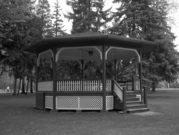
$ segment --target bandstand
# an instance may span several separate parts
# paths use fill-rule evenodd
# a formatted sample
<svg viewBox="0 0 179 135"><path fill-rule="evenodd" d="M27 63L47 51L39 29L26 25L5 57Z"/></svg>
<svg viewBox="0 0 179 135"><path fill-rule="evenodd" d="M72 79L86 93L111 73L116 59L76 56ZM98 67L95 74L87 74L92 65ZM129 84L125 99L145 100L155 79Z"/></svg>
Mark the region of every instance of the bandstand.
<svg viewBox="0 0 179 135"><path fill-rule="evenodd" d="M141 105L147 107L146 93L142 86L142 67L141 63L142 59L141 57L142 53L150 53L156 44L152 42L128 38L121 37L114 35L108 34L104 34L92 32L83 33L63 36L56 38L52 38L44 39L24 49L26 51L37 55L37 78L36 85L37 89L36 96L36 108L40 109L63 110L98 110L102 111L115 110L119 110L126 111L131 104L127 105L127 99L138 98ZM82 77L82 78L73 79L68 77L61 79L58 78L57 69L57 62L60 60L64 60L77 61L79 64L83 72L84 70L85 64L90 61L95 61L101 63L102 67L102 78L95 78L91 79ZM113 71L116 72L116 66L118 61L132 58L136 58L138 62L138 70L139 75L137 80L134 79L130 82L125 81L121 82L117 80L116 74L109 78L106 77L106 62L109 61L113 64ZM41 68L40 67L41 61L44 57L50 60L50 76L46 79L40 79ZM130 89L126 86L131 83L131 87ZM132 92L131 96L126 94L131 92Z"/></svg>

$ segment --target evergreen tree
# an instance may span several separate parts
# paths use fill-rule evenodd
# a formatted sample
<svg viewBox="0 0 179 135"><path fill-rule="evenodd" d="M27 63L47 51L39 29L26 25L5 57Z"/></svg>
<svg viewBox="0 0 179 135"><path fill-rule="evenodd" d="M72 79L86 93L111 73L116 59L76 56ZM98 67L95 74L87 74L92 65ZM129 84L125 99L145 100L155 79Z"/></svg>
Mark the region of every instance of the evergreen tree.
<svg viewBox="0 0 179 135"><path fill-rule="evenodd" d="M50 6L48 2L48 0L38 0L38 2L36 12L37 16L40 18L39 23L39 30L42 38L46 37L50 37L53 36L52 33L51 28L52 30L52 22L50 12Z"/></svg>
<svg viewBox="0 0 179 135"><path fill-rule="evenodd" d="M10 1L4 1L2 4L0 1L0 13L1 31L3 34L2 39L0 36L2 46L1 46L0 50L1 64L3 65L3 69L13 75L16 81L18 77L19 78L20 78L24 77L24 73L26 69L30 69L29 64L30 64L27 60L27 58L31 60L31 57L22 51L22 48L27 45L30 44L29 39L31 35L29 33L29 26L28 28L29 23L28 23L32 18L32 13L30 9L33 2L31 2L27 0L12 0ZM14 90L14 94L16 94L16 82L15 83Z"/></svg>
<svg viewBox="0 0 179 135"><path fill-rule="evenodd" d="M145 78L148 82L153 81L157 82L160 80L164 80L171 81L175 79L176 79L176 75L178 71L178 66L179 66L177 61L178 55L174 48L174 44L173 41L175 37L174 36L167 22L167 13L166 8L167 10L168 2L165 0L114 0L114 2L119 4L119 8L118 8L116 13L114 13L113 18L113 23L114 23L113 27L109 29L110 33L116 34L122 36L147 40L152 41L153 41L159 44L159 45L151 55L151 57L150 57L145 54L143 54L143 58L145 59L143 62L143 75L145 81Z"/></svg>
<svg viewBox="0 0 179 135"><path fill-rule="evenodd" d="M53 26L53 32L56 38L57 37L61 35L64 35L65 34L63 29L64 25L63 27L63 22L61 14L61 10L59 0L56 0L55 4L54 2L54 8L55 6L53 17L54 21Z"/></svg>
<svg viewBox="0 0 179 135"><path fill-rule="evenodd" d="M105 11L103 10L104 6L104 1L102 0L73 0L75 1L68 0L67 4L71 6L73 11L73 13L68 13L68 15L66 17L71 20L73 20L72 27L72 33L79 33L89 31L100 32L104 32L105 28L106 30L106 25L109 20L110 20L109 15L109 9Z"/></svg>

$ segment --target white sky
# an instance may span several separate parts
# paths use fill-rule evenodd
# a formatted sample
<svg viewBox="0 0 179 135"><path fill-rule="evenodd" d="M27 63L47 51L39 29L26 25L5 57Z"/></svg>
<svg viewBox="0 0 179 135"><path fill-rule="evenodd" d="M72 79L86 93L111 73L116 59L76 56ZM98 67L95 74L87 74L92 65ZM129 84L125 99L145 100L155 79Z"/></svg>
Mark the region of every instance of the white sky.
<svg viewBox="0 0 179 135"><path fill-rule="evenodd" d="M174 21L172 25L171 23L172 31L175 35L176 36L176 40L174 42L177 46L176 48L179 52L179 9L177 10L176 10L172 12L171 13L171 17L172 17ZM62 10L63 14L67 14L67 12L71 11L71 8L70 7L66 5L66 0L59 0ZM66 19L64 19L64 30L65 28L67 32L70 33L71 27L71 23ZM105 8L107 9L113 6L111 2L111 0L106 0L106 4ZM53 10L53 8L54 2L57 0L48 0L51 6L51 10ZM177 0L175 1L179 2Z"/></svg>
<svg viewBox="0 0 179 135"><path fill-rule="evenodd" d="M178 52L179 50L179 8L177 11L172 14L173 15L174 23L175 24L171 25L172 29L172 31L175 35L176 36L176 40L173 42L178 46L176 48Z"/></svg>

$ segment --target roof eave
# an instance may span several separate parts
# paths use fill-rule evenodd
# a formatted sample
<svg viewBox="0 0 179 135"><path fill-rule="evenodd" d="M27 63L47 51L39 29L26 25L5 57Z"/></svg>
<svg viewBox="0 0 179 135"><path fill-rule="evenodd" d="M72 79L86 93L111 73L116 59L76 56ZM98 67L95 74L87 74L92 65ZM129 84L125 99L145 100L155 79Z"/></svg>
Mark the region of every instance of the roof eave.
<svg viewBox="0 0 179 135"><path fill-rule="evenodd" d="M143 53L150 53L157 44L153 42L135 39L122 37L115 35L108 34L94 33L93 35L92 31L90 34L77 34L64 36L56 38L43 39L34 44L23 49L25 51L36 54L46 50L51 49L55 47L69 47L74 46L72 47L79 46L84 46L97 45L95 46L104 45L119 46L121 47L138 49L142 49Z"/></svg>

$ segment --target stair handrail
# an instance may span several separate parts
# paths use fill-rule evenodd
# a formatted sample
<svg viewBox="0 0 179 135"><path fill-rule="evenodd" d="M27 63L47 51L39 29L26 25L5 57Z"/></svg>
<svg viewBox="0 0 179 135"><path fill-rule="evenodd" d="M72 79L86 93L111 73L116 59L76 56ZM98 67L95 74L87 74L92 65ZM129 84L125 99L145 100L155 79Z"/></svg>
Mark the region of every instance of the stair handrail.
<svg viewBox="0 0 179 135"><path fill-rule="evenodd" d="M126 110L126 87L123 87L123 88L117 83L118 82L113 79L114 84L113 82L114 86L113 89L115 93L122 102L123 106L122 104L123 108L123 112L127 111Z"/></svg>
<svg viewBox="0 0 179 135"><path fill-rule="evenodd" d="M122 95L123 91L122 87L117 83L118 82L113 79L114 85L114 91L115 93L118 97L118 99L119 97L122 102L123 100L123 96L122 98L123 93Z"/></svg>

